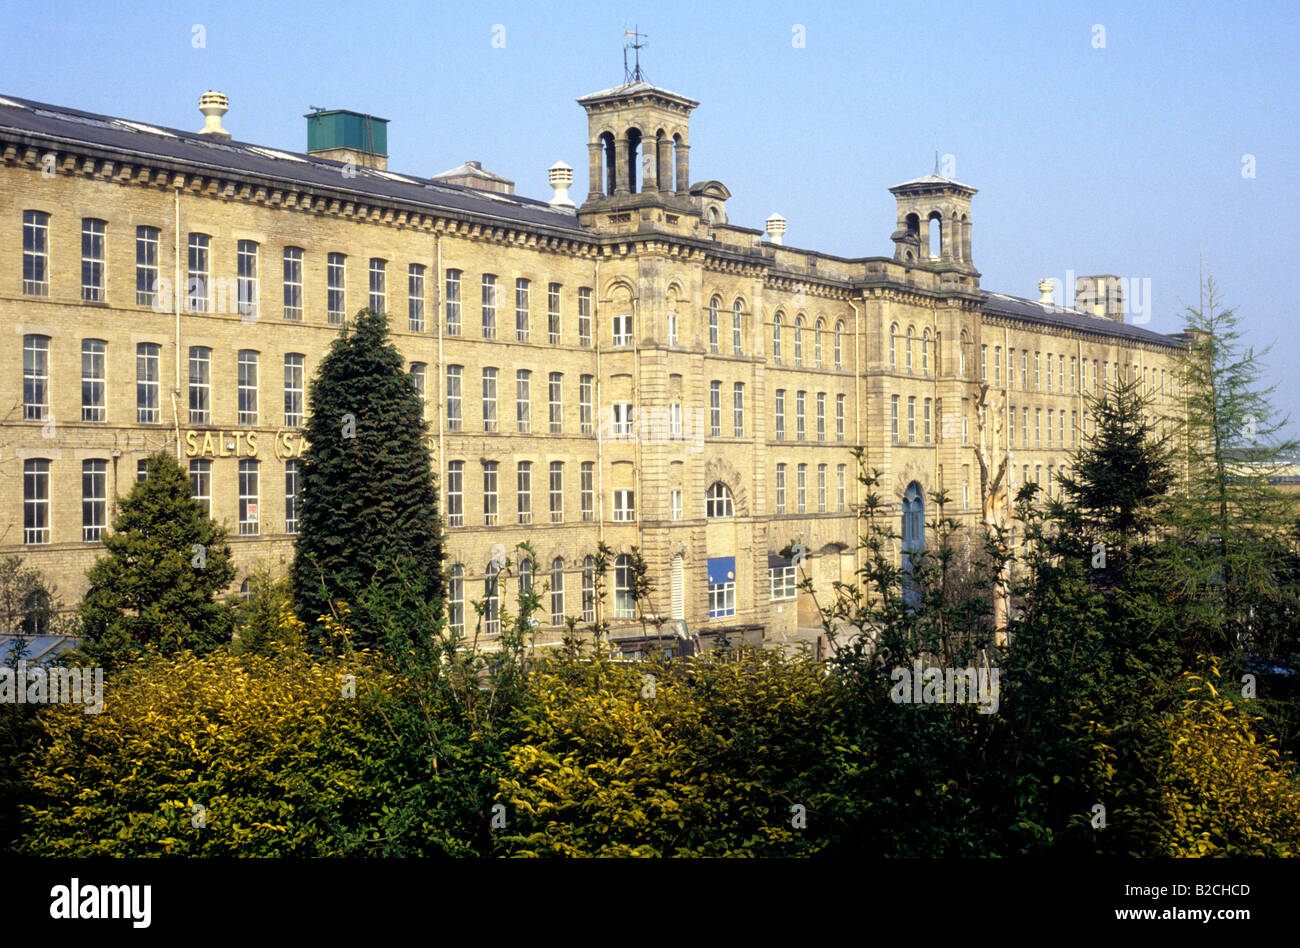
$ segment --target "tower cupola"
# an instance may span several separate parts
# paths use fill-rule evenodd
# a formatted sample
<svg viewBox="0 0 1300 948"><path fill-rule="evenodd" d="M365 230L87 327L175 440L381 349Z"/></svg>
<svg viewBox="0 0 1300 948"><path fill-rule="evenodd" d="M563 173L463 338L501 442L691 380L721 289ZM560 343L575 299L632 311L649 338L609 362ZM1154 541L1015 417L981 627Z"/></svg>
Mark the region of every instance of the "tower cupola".
<svg viewBox="0 0 1300 948"><path fill-rule="evenodd" d="M938 269L974 271L971 249L971 200L977 189L936 174L930 174L890 188L898 202L898 230L891 236L896 246L894 260L914 266L927 266Z"/></svg>
<svg viewBox="0 0 1300 948"><path fill-rule="evenodd" d="M689 213L695 208L690 196L689 115L699 102L638 80L577 99L588 114L589 186L581 211L586 212L653 206L666 207Z"/></svg>

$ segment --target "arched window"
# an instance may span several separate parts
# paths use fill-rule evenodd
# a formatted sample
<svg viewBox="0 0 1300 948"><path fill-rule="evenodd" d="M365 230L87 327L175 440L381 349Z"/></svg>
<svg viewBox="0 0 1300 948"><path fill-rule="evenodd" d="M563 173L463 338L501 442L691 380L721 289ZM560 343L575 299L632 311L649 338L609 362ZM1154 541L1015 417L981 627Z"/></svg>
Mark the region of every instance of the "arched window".
<svg viewBox="0 0 1300 948"><path fill-rule="evenodd" d="M834 364L837 369L842 368L842 345L843 325L843 321L837 321L834 332L834 340L833 344L834 348Z"/></svg>
<svg viewBox="0 0 1300 948"><path fill-rule="evenodd" d="M709 342L710 352L716 354L719 350L719 305L720 301L716 296L710 300L709 309Z"/></svg>
<svg viewBox="0 0 1300 948"><path fill-rule="evenodd" d="M930 214L928 225L928 231L929 255L931 259L939 259L942 254L942 218L937 210Z"/></svg>
<svg viewBox="0 0 1300 948"><path fill-rule="evenodd" d="M912 482L905 490L902 502L902 525L901 538L902 568L907 575L904 580L904 597L909 606L914 608L920 604L921 598L920 588L912 577L913 558L925 550L924 514L924 500L922 491L918 482Z"/></svg>
<svg viewBox="0 0 1300 948"><path fill-rule="evenodd" d="M532 592L533 586L533 580L535 572L535 564L531 559L523 558L519 561L518 573L520 592L524 594L528 594Z"/></svg>
<svg viewBox="0 0 1300 948"><path fill-rule="evenodd" d="M484 628L485 634L492 635L498 634L500 630L499 591L499 579L498 574L501 567L495 559L488 562L484 584L484 598L485 602L484 619Z"/></svg>
<svg viewBox="0 0 1300 948"><path fill-rule="evenodd" d="M927 327L924 331L922 339L921 362L922 373L926 375L930 375L930 348L931 336L930 331Z"/></svg>
<svg viewBox="0 0 1300 948"><path fill-rule="evenodd" d="M804 320L802 316L798 316L795 321L794 334L794 360L796 365L803 365L803 336Z"/></svg>
<svg viewBox="0 0 1300 948"><path fill-rule="evenodd" d="M733 353L738 356L742 354L742 341L743 309L741 299L736 299L733 304L733 325L732 329L733 343Z"/></svg>
<svg viewBox="0 0 1300 948"><path fill-rule="evenodd" d="M594 622L596 617L595 602L595 578L594 557L586 556L583 561L581 578L582 588L582 618L584 622Z"/></svg>
<svg viewBox="0 0 1300 948"><path fill-rule="evenodd" d="M773 358L775 363L780 364L782 360L782 348L783 318L782 314L778 312L774 317L773 330Z"/></svg>
<svg viewBox="0 0 1300 948"><path fill-rule="evenodd" d="M892 370L897 368L897 341L899 328L897 323L891 325L889 333L889 366Z"/></svg>
<svg viewBox="0 0 1300 948"><path fill-rule="evenodd" d="M455 564L450 568L448 587L448 626L455 632L460 633L464 632L464 567L460 564Z"/></svg>
<svg viewBox="0 0 1300 948"><path fill-rule="evenodd" d="M910 325L906 332L906 341L905 360L906 370L909 374L913 372L913 344L914 330Z"/></svg>
<svg viewBox="0 0 1300 948"><path fill-rule="evenodd" d="M633 593L633 574L631 557L626 554L621 554L615 559L614 580L614 590L615 594L614 613L614 618L635 618L635 599Z"/></svg>
<svg viewBox="0 0 1300 948"><path fill-rule="evenodd" d="M560 556L552 560L551 569L550 583L551 591L551 624L555 626L563 626L565 622L564 587L564 560Z"/></svg>
<svg viewBox="0 0 1300 948"><path fill-rule="evenodd" d="M722 482L715 482L706 490L706 518L712 519L733 517L734 513L733 499L730 490Z"/></svg>
<svg viewBox="0 0 1300 948"><path fill-rule="evenodd" d="M823 343L824 321L819 318L816 323L814 333L814 359L816 366L820 368L823 364Z"/></svg>

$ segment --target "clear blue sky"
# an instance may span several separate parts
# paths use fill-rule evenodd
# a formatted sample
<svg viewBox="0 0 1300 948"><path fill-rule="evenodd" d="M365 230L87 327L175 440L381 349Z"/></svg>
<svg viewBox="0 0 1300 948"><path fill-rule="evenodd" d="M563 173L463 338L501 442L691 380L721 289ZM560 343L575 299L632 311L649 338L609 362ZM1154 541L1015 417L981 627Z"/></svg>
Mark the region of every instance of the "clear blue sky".
<svg viewBox="0 0 1300 948"><path fill-rule="evenodd" d="M1184 304L1197 302L1198 253L1241 318L1250 343L1274 346L1267 365L1275 403L1300 434L1300 348L1294 340L1300 243L1299 15L1294 2L1192 3L1137 10L1129 3L882 4L672 3L458 4L215 2L126 5L97 2L10 4L0 27L0 92L172 126L200 128L197 97L212 87L232 100L226 125L238 139L303 151L308 106L355 109L389 117L390 168L408 173L435 174L472 158L516 181L520 193L549 198L545 169L559 158L575 167L575 199L585 191L585 116L573 98L622 82L622 30L637 24L650 40L641 60L651 82L701 101L692 119L692 179L718 178L731 189L731 221L758 228L773 210L789 218L786 243L846 256L889 255L896 211L887 187L934 169L934 151L955 157L955 177L976 187L972 252L986 289L1034 297L1039 277L1107 272L1151 282L1153 330L1179 330ZM1254 155L1255 178L1242 177L1243 155ZM803 26L805 46L793 44L795 25ZM203 48L194 46L194 25L203 26Z"/></svg>

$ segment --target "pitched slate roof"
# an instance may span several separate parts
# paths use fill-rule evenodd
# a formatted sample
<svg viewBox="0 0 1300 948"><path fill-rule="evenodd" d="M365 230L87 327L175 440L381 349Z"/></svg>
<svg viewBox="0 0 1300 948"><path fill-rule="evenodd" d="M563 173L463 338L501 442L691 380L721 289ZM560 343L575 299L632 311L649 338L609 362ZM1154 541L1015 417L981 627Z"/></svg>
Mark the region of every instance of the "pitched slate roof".
<svg viewBox="0 0 1300 948"><path fill-rule="evenodd" d="M1119 337L1134 341L1179 348L1186 344L1184 334L1163 334L1134 325L1030 300L982 290L984 300L983 309L989 313L1008 316L1044 325L1067 328Z"/></svg>
<svg viewBox="0 0 1300 948"><path fill-rule="evenodd" d="M0 140L16 138L55 148L62 142L74 145L89 145L121 156L124 161L146 161L152 159L192 167L202 173L230 173L265 178L268 182L403 203L436 211L448 211L562 231L581 237L590 233L578 225L574 209L555 208L542 201L513 195L505 195L398 173L355 166L355 176L343 177L343 162L231 140L215 141L194 133L7 96L0 96Z"/></svg>

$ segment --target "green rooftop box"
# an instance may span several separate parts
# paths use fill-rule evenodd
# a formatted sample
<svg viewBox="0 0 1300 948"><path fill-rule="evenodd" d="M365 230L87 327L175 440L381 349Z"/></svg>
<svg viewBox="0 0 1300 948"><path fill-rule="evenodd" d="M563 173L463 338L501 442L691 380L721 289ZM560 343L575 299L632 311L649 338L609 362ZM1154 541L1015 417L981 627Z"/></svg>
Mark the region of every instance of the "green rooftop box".
<svg viewBox="0 0 1300 948"><path fill-rule="evenodd" d="M346 110L323 110L305 114L308 121L308 153L342 148L372 153L387 157L386 133L387 119Z"/></svg>

